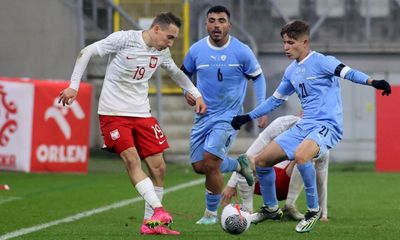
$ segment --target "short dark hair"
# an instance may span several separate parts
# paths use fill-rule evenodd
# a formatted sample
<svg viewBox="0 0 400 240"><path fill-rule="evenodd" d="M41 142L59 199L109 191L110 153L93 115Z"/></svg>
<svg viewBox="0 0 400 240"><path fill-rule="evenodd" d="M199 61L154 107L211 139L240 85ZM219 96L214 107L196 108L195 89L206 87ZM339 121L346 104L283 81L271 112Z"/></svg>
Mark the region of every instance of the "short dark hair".
<svg viewBox="0 0 400 240"><path fill-rule="evenodd" d="M310 32L310 28L308 23L304 21L300 20L294 20L289 22L283 26L280 32L282 39L285 33L289 38L295 39L298 39L300 36L305 35L309 36Z"/></svg>
<svg viewBox="0 0 400 240"><path fill-rule="evenodd" d="M228 17L229 20L230 18L230 14L229 10L226 7L219 5L216 6L214 6L210 8L207 12L206 16L207 18L210 13L218 13L225 12Z"/></svg>
<svg viewBox="0 0 400 240"><path fill-rule="evenodd" d="M181 26L181 21L179 17L170 12L162 12L158 14L157 14L152 23L150 28L154 27L156 25L160 25L163 29L171 24L176 25L179 29Z"/></svg>

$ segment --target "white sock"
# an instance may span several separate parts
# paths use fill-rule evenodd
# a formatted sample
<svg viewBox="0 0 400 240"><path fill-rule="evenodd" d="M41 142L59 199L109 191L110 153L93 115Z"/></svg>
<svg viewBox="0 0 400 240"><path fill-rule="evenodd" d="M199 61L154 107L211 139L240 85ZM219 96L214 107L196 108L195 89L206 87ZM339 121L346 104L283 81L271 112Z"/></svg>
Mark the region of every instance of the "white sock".
<svg viewBox="0 0 400 240"><path fill-rule="evenodd" d="M206 208L204 214L204 216L217 216L217 211L211 211Z"/></svg>
<svg viewBox="0 0 400 240"><path fill-rule="evenodd" d="M254 183L252 186L248 186L248 185L245 178L242 175L238 174L237 173L238 183L238 187L240 195L242 199L242 203L245 208L250 212L252 213L253 211L253 201Z"/></svg>
<svg viewBox="0 0 400 240"><path fill-rule="evenodd" d="M318 193L319 203L322 213L321 217L328 217L327 200L328 194L327 190L328 178L329 154L329 152L328 151L325 155L318 159L315 163L317 182L317 187Z"/></svg>
<svg viewBox="0 0 400 240"><path fill-rule="evenodd" d="M144 220L148 219L152 216L154 212L152 207L146 202L145 203ZM162 187L154 186L154 189L157 196L160 201L161 202L162 202L163 196L163 192L164 188Z"/></svg>
<svg viewBox="0 0 400 240"><path fill-rule="evenodd" d="M303 186L303 181L300 173L298 169L297 168L297 164L293 169L293 171L290 180L287 197L285 204L286 206L291 207L295 207L295 203L298 197L302 190Z"/></svg>
<svg viewBox="0 0 400 240"><path fill-rule="evenodd" d="M162 206L161 202L157 196L155 191L154 186L151 180L148 177L146 178L135 185L135 187L139 193L143 198L153 209L158 207L162 207Z"/></svg>

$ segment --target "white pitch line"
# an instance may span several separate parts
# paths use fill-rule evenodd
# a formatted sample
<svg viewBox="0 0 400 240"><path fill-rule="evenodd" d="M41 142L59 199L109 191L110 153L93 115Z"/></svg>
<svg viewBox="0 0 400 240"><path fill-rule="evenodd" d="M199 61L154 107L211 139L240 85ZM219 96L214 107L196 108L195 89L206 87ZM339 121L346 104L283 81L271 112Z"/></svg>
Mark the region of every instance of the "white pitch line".
<svg viewBox="0 0 400 240"><path fill-rule="evenodd" d="M20 197L6 196L8 197L0 197L0 205L5 203L8 202L19 200L24 198Z"/></svg>
<svg viewBox="0 0 400 240"><path fill-rule="evenodd" d="M137 198L129 199L118 202L102 207L82 212L65 218L38 225L26 228L23 228L0 236L0 240L4 240L13 238L24 235L57 225L64 223L68 223L100 213L110 210L120 208L143 200L143 197L135 197ZM204 178L199 179L195 180L185 183L181 184L165 189L164 194L177 191L186 188L194 186L204 182Z"/></svg>

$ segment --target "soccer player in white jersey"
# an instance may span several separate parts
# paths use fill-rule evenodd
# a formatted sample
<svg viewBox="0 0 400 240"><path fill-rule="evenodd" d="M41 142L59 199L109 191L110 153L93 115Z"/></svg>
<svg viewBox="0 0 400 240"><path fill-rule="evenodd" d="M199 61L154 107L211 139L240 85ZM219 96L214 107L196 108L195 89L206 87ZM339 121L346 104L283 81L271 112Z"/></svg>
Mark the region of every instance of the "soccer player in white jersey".
<svg viewBox="0 0 400 240"><path fill-rule="evenodd" d="M251 120L265 115L277 108L294 93L299 97L303 112L303 117L296 125L273 140L255 159L257 176L260 182L264 205L258 213L258 220L262 221L268 218L275 219L282 217L282 212L278 205L275 190L275 176L272 166L286 159L295 160L304 182L308 210L305 215L305 219L300 221L295 230L300 233L311 231L321 214L317 192L315 170L310 160L324 153L335 146L342 139L343 131L343 111L340 90L340 77L359 84L371 85L377 89L383 90L382 95L389 95L391 91L390 84L384 80L375 80L363 73L347 66L332 56L326 56L320 53L310 50L309 26L305 21L295 20L286 24L281 31L285 53L287 57L294 60L287 68L280 84L272 96L248 114L234 117L231 123L235 129L239 129L241 125Z"/></svg>
<svg viewBox="0 0 400 240"><path fill-rule="evenodd" d="M141 227L141 234L169 234L176 235L180 233L167 228L173 219L161 204L166 167L163 157L163 152L168 146L167 140L156 119L151 116L148 95L149 86L148 82L158 67L164 68L171 78L187 91L195 97L196 112L200 115L206 113L206 106L200 93L188 78L176 65L171 57L169 49L173 44L178 35L182 21L170 12L157 14L149 30L140 31L120 31L113 33L106 38L84 48L79 54L71 78L70 85L60 93L59 101L64 105L69 105L76 98L82 76L91 57L95 55L104 56L109 54L110 57L100 97L98 111L101 130L106 148L120 155L123 160L131 182L145 201L145 219ZM149 169L149 176L142 170L141 159L145 162Z"/></svg>
<svg viewBox="0 0 400 240"><path fill-rule="evenodd" d="M295 203L303 187L303 182L300 174L298 170L295 166L295 161L290 161L286 160L273 166L276 176L275 184L278 201L286 200L283 211L285 216L290 219L299 220L303 219L304 215L299 212L295 207ZM248 149L245 154L252 160L258 154L274 139L279 135L290 128L301 119L299 117L290 115L279 117L269 124L267 128L262 131L257 138ZM231 176L223 192L223 196L221 202L222 207L230 202L232 197L236 195L236 186L238 186L239 191L244 207L253 213L253 193L261 195L258 180L254 186L249 186L243 177L235 172ZM327 220L327 181L328 173L329 151L314 160L317 176L318 192L322 215L321 220Z"/></svg>
<svg viewBox="0 0 400 240"><path fill-rule="evenodd" d="M238 171L245 176L249 185L253 184L254 178L250 165L246 158L232 159L228 158L227 153L236 136L235 131L230 124L232 117L242 113L242 108L248 81L252 80L258 104L265 100L266 85L262 70L254 54L248 46L229 34L231 26L229 11L223 6L212 6L206 14L207 19L206 26L209 35L193 44L185 58L182 69L189 76L196 74L196 84L207 105L207 113L203 115L196 115L190 141L191 149L190 155L192 166L195 172L206 176L206 209L204 215L196 224L215 224L217 220L217 212L223 188L223 178L221 172L227 172ZM186 98L189 104L194 104L194 99L191 93L185 93ZM266 127L266 117L259 121L259 127Z"/></svg>

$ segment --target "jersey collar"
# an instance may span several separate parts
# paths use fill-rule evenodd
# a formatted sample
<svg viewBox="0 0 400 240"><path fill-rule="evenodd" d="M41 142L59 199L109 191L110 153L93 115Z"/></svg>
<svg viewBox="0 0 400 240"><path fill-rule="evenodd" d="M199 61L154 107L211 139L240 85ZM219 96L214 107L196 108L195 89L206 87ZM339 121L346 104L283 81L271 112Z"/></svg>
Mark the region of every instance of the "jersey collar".
<svg viewBox="0 0 400 240"><path fill-rule="evenodd" d="M310 56L311 58L311 54L312 55L316 52L314 51L310 51L309 53L302 61L298 62L298 65L300 65L304 63Z"/></svg>
<svg viewBox="0 0 400 240"><path fill-rule="evenodd" d="M210 48L216 50L222 50L229 46L231 40L231 36L229 35L227 36L229 37L227 43L220 47L217 47L211 44L210 39L209 35L208 37L207 35L207 43Z"/></svg>

